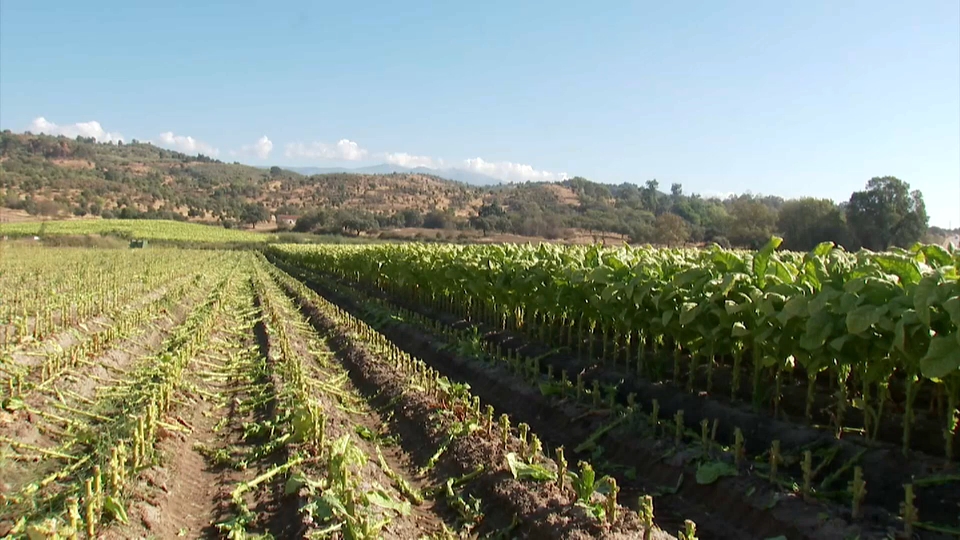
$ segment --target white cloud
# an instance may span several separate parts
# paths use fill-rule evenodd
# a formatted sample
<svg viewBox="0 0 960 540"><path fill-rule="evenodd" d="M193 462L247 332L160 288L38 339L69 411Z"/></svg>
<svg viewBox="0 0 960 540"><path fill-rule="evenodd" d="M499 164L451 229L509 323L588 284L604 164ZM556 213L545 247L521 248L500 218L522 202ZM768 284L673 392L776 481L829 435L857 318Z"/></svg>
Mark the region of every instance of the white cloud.
<svg viewBox="0 0 960 540"><path fill-rule="evenodd" d="M160 134L160 145L191 155L196 154L202 154L213 157L219 155L219 150L209 145L190 136L175 135L173 132L165 132Z"/></svg>
<svg viewBox="0 0 960 540"><path fill-rule="evenodd" d="M266 159L272 151L274 145L270 139L265 135L251 145L243 145L239 151L231 151L230 155L237 155L254 156L260 159Z"/></svg>
<svg viewBox="0 0 960 540"><path fill-rule="evenodd" d="M125 138L119 133L115 133L107 132L98 121L83 122L65 125L59 125L49 121L42 117L38 117L31 122L29 131L51 135L62 135L70 138L74 138L78 136L87 137L92 137L99 142L112 142L121 141Z"/></svg>
<svg viewBox="0 0 960 540"><path fill-rule="evenodd" d="M478 157L463 161L463 168L503 180L518 182L529 180L534 181L555 181L567 179L567 173L556 173L538 170L529 165L510 162L489 162Z"/></svg>
<svg viewBox="0 0 960 540"><path fill-rule="evenodd" d="M308 158L332 160L358 161L363 159L368 155L368 151L355 142L347 139L342 139L334 145L330 145L319 142L314 142L309 144L299 143L291 143L286 146L285 152L285 156L289 158Z"/></svg>
<svg viewBox="0 0 960 540"><path fill-rule="evenodd" d="M712 190L708 189L700 192L700 195L706 198L718 198L724 200L738 194L736 192L728 191L722 191Z"/></svg>
<svg viewBox="0 0 960 540"><path fill-rule="evenodd" d="M384 155L385 161L390 164L397 165L408 168L413 168L422 167L436 169L443 166L443 159L436 159L426 156L418 156L409 154L402 152L396 153L388 153Z"/></svg>

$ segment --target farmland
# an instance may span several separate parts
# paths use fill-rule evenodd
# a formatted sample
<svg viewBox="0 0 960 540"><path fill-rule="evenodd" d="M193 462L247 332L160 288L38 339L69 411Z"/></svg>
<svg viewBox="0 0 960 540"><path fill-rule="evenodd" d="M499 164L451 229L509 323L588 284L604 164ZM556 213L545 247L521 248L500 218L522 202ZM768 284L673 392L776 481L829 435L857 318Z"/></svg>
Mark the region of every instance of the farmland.
<svg viewBox="0 0 960 540"><path fill-rule="evenodd" d="M14 538L130 537L327 538L823 538L954 537L960 529L960 448L956 447L960 393L960 254L930 245L886 253L849 253L825 243L809 253L779 252L776 239L759 251L494 245L267 245L260 250L84 249L11 244L0 259L0 532Z"/></svg>
<svg viewBox="0 0 960 540"><path fill-rule="evenodd" d="M24 237L43 236L62 237L88 235L114 236L130 239L134 238L173 243L181 242L254 244L266 242L271 239L270 235L183 222L162 220L59 220L57 221L39 221L4 224L0 225L0 234L12 237Z"/></svg>

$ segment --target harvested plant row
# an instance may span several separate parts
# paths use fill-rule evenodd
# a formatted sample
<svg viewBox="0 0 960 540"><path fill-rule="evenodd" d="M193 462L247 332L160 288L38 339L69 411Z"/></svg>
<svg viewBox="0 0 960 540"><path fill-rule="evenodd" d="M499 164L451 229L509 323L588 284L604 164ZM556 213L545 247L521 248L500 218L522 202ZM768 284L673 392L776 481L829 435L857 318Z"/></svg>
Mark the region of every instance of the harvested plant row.
<svg viewBox="0 0 960 540"><path fill-rule="evenodd" d="M157 353L142 361L125 377L108 386L84 414L85 421L72 424L57 449L36 448L42 456L37 472L50 469L45 463L66 462L41 480L25 485L4 497L1 515L4 522L14 521L7 534L25 534L44 537L57 534L68 537L84 530L90 537L111 520L126 521L126 492L128 483L155 458L154 448L161 422L161 415L169 408L181 382L183 370L192 356L204 343L222 306L222 297L235 287L234 266L217 269L222 277L203 303L199 305L162 345Z"/></svg>

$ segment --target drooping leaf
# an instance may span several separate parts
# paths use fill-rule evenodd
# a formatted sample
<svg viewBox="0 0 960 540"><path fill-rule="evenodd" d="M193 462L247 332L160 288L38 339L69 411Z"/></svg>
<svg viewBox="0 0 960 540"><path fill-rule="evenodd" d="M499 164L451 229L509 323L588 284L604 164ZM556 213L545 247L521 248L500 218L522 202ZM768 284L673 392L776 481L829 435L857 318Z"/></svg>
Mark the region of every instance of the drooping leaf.
<svg viewBox="0 0 960 540"><path fill-rule="evenodd" d="M920 361L921 372L925 377L932 378L941 379L960 368L960 348L957 344L957 340L956 336L948 334L949 335L936 336L931 339L930 345L926 354Z"/></svg>
<svg viewBox="0 0 960 540"><path fill-rule="evenodd" d="M741 337L748 336L750 333L743 323L739 322L734 322L731 333L732 337Z"/></svg>
<svg viewBox="0 0 960 540"><path fill-rule="evenodd" d="M823 242L817 245L811 252L814 256L819 257L825 256L830 253L835 246L834 242L829 241Z"/></svg>
<svg viewBox="0 0 960 540"><path fill-rule="evenodd" d="M382 490L374 490L366 494L367 501L372 504L382 508L393 510L402 516L406 516L410 514L411 510L411 504L407 501L399 501L391 498Z"/></svg>
<svg viewBox="0 0 960 540"><path fill-rule="evenodd" d="M311 506L312 513L317 520L322 522L333 518L337 516L343 516L348 514L346 508L332 490L327 490L319 499L315 500Z"/></svg>
<svg viewBox="0 0 960 540"><path fill-rule="evenodd" d="M681 312L679 322L682 326L690 324L694 320L695 320L698 313L698 304L691 302L686 302L681 307Z"/></svg>
<svg viewBox="0 0 960 540"><path fill-rule="evenodd" d="M960 296L953 296L942 303L943 308L949 315L954 326L960 327Z"/></svg>
<svg viewBox="0 0 960 540"><path fill-rule="evenodd" d="M885 312L884 307L879 307L871 305L865 305L858 307L847 313L846 322L848 332L855 334L859 334L864 332L879 321L881 316Z"/></svg>
<svg viewBox="0 0 960 540"><path fill-rule="evenodd" d="M556 473L539 464L529 464L525 462L514 453L512 452L506 456L508 466L514 478L521 480L550 481L555 481L557 477Z"/></svg>
<svg viewBox="0 0 960 540"><path fill-rule="evenodd" d="M698 467L696 474L696 480L698 484L706 485L715 483L720 478L726 476L737 476L737 469L732 465L722 461L702 462Z"/></svg>
<svg viewBox="0 0 960 540"><path fill-rule="evenodd" d="M128 518L123 504L113 496L107 495L104 501L104 510L110 514L116 520L124 524L128 524Z"/></svg>

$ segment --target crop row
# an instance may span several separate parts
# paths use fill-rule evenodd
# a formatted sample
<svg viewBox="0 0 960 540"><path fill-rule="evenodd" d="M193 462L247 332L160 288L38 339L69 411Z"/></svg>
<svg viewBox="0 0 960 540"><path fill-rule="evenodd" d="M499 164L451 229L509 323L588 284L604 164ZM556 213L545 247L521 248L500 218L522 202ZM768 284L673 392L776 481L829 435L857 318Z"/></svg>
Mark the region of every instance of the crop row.
<svg viewBox="0 0 960 540"><path fill-rule="evenodd" d="M56 448L33 448L43 456L43 462L34 466L35 472L48 475L41 479L24 485L14 492L4 494L0 517L15 520L9 534L26 534L39 537L55 535L70 536L82 530L93 536L102 523L113 519L125 520L125 487L151 460L161 416L169 407L180 383L184 369L206 338L222 306L222 298L236 285L231 276L234 265L214 269L217 282L204 301L195 306L185 321L174 330L157 351L141 361L129 372L98 390L95 399L86 398L84 410L71 409L80 419L67 422L66 431L60 431ZM22 396L17 394L5 400L5 407L15 412ZM14 446L25 448L30 446L11 441ZM51 469L59 460L68 463Z"/></svg>
<svg viewBox="0 0 960 540"><path fill-rule="evenodd" d="M108 316L141 300L172 280L209 261L209 252L179 250L146 252L113 250L49 249L34 247L5 247L0 262L0 353L10 353L17 346L26 342L42 340L61 330L88 322L103 314Z"/></svg>
<svg viewBox="0 0 960 540"><path fill-rule="evenodd" d="M846 422L854 405L861 415L859 429L868 439L877 439L883 417L901 410L902 450L910 450L918 396L925 396L935 417L941 418L944 455L953 458L960 400L960 286L957 282L957 254L935 246L917 246L913 250L884 253L848 253L827 243L806 254L776 251L777 239L758 252L703 250L538 246L271 246L267 253L302 267L314 269L409 302L443 309L468 318L509 328L605 362L632 367L636 376L655 381L669 380L691 391L742 396L745 385L755 409L769 407L776 416L789 406L811 420L821 402L838 436L849 427ZM784 397L785 385L803 380L807 389L802 405ZM715 375L722 369L728 373L727 388L719 388Z"/></svg>
<svg viewBox="0 0 960 540"><path fill-rule="evenodd" d="M652 526L652 499L643 499L641 516L617 503L618 486L612 477L599 478L589 463L568 464L561 447L552 458L529 424L515 423L505 414L497 415L491 405L483 406L467 385L448 379L422 361L405 353L395 344L361 320L352 316L281 271L271 271L286 292L296 299L317 328L332 335L337 348L344 354L352 373L363 379L396 415L407 417L418 440L427 440L437 445L424 466L428 470L435 466L454 477L438 483L439 494L467 522L482 520L483 508L514 513L529 533L551 536L586 528L593 536L620 537L625 534L667 536ZM458 494L460 485L476 495L495 499L492 506L483 505L480 498ZM693 535L694 525L690 522L684 532ZM550 501L547 514L543 514L545 501Z"/></svg>
<svg viewBox="0 0 960 540"><path fill-rule="evenodd" d="M216 243L232 243L253 244L266 242L271 239L271 235L201 224L166 220L139 220L88 219L84 220L67 220L39 222L4 223L2 233L11 237L36 236L44 237L49 236L108 235L123 238L133 238L164 242L184 242L193 244Z"/></svg>

